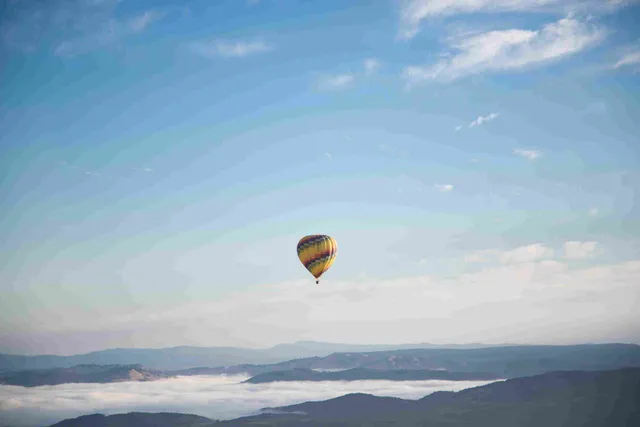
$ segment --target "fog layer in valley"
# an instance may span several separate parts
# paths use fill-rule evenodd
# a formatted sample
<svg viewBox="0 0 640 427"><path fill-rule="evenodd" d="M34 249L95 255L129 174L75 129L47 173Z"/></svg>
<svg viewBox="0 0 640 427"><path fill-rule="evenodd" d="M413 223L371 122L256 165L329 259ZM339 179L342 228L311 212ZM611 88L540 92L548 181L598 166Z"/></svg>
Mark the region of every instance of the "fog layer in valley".
<svg viewBox="0 0 640 427"><path fill-rule="evenodd" d="M69 384L28 388L13 386L0 386L0 423L14 427L33 427L51 424L64 419L97 412L107 415L132 411L193 413L214 419L230 419L257 413L260 408L281 406L316 400L324 400L355 392L361 392L384 396L391 396L409 399L416 399L438 390L457 391L466 388L487 384L492 381L439 381L435 380L403 382L393 381L311 382L282 382L263 384L241 384L248 376L188 376L150 382L129 382L102 384Z"/></svg>

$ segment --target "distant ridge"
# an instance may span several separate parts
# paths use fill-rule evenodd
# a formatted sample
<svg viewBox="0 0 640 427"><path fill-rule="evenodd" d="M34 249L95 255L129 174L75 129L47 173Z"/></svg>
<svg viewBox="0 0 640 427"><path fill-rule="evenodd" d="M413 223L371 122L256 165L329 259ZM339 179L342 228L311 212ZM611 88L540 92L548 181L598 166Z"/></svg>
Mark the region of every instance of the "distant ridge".
<svg viewBox="0 0 640 427"><path fill-rule="evenodd" d="M29 386L49 384L53 385L68 382L88 382L143 381L185 375L240 375L254 377L251 381L273 381L278 379L313 381L323 380L391 378L395 375L397 380L417 379L421 376L454 380L467 379L500 379L534 375L552 371L571 370L583 370L588 371L618 369L624 367L640 367L640 346L632 344L587 344L570 346L522 346L461 349L439 348L422 348L383 350L360 352L352 351L334 352L324 356L302 357L271 363L256 364L233 362L221 367L219 358L232 357L227 353L221 354L215 348L212 354L201 348L195 354L182 348L180 352L173 351L149 354L144 352L127 353L122 359L138 358L132 363L112 363L108 365L81 363L70 368L28 369L6 369L0 372L0 383ZM150 368L145 360L155 365L194 366L180 369L166 369ZM101 353L102 364L110 359L105 353ZM86 366L94 367L87 371Z"/></svg>
<svg viewBox="0 0 640 427"><path fill-rule="evenodd" d="M268 348L258 349L231 347L215 347L177 346L153 349L145 348L115 348L68 356L52 355L20 355L0 353L0 371L7 370L66 368L83 364L117 364L121 365L140 364L149 369L175 370L202 367L217 367L244 364L270 364L298 358L306 358L316 356L326 356L336 352L355 351L369 351L420 348L482 348L493 347L493 345L455 344L450 345L416 344L383 345L339 344L310 341L301 341L289 344L279 344Z"/></svg>

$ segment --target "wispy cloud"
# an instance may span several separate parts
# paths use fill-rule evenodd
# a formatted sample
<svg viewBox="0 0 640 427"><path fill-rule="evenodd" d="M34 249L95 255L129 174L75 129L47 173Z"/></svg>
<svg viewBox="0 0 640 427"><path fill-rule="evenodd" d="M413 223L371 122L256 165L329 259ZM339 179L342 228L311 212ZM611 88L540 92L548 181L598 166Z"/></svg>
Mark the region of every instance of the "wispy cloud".
<svg viewBox="0 0 640 427"><path fill-rule="evenodd" d="M478 251L468 254L464 258L466 262L475 263L484 263L497 262L504 265L519 263L526 263L552 259L556 256L557 252L552 248L541 243L536 243L505 251L493 249ZM592 241L588 242L572 241L567 241L562 246L563 259L584 259L596 256L599 252L599 247L597 242Z"/></svg>
<svg viewBox="0 0 640 427"><path fill-rule="evenodd" d="M71 57L84 54L113 43L126 37L143 32L146 28L154 22L162 18L165 14L155 11L148 11L128 20L112 20L106 23L101 24L92 31L84 34L78 37L62 41L55 47L54 52L55 56Z"/></svg>
<svg viewBox="0 0 640 427"><path fill-rule="evenodd" d="M565 14L571 12L578 12L588 14L613 12L634 3L638 0L510 0L406 0L400 12L400 27L398 38L404 40L412 39L419 33L422 22L430 18L439 17L444 17L461 14L480 13L521 12L536 13L544 12Z"/></svg>
<svg viewBox="0 0 640 427"><path fill-rule="evenodd" d="M325 76L319 79L317 85L319 89L332 91L345 89L349 87L354 83L355 79L354 74L349 73L340 74L329 76Z"/></svg>
<svg viewBox="0 0 640 427"><path fill-rule="evenodd" d="M374 73L380 68L381 64L381 63L378 59L374 58L369 58L364 61L364 65L365 73L366 75L370 75Z"/></svg>
<svg viewBox="0 0 640 427"><path fill-rule="evenodd" d="M464 258L466 262L475 263L482 263L497 262L504 265L535 262L554 257L555 251L551 248L540 243L536 243L515 248L516 249L502 251L494 249L490 249L474 252L465 256Z"/></svg>
<svg viewBox="0 0 640 427"><path fill-rule="evenodd" d="M554 257L555 252L554 250L540 243L533 244L519 247L510 251L506 251L498 254L499 261L504 264L532 262Z"/></svg>
<svg viewBox="0 0 640 427"><path fill-rule="evenodd" d="M328 160L332 160L333 158L332 154L328 152L325 152L324 155Z"/></svg>
<svg viewBox="0 0 640 427"><path fill-rule="evenodd" d="M203 41L194 41L189 44L189 48L194 52L202 56L207 57L242 58L252 55L269 52L275 48L271 45L261 40L244 41L240 40L234 40L215 39Z"/></svg>
<svg viewBox="0 0 640 427"><path fill-rule="evenodd" d="M591 258L599 254L599 248L597 242L591 241L587 242L573 241L569 241L564 243L564 257L568 259L584 259Z"/></svg>
<svg viewBox="0 0 640 427"><path fill-rule="evenodd" d="M483 116L479 116L469 124L469 128L476 127L474 126L479 126L487 122L491 121L495 119L499 116L499 113L490 113L489 115Z"/></svg>
<svg viewBox="0 0 640 427"><path fill-rule="evenodd" d="M378 144L378 149L382 152L389 154L400 156L404 156L405 157L409 155L408 151L397 146L386 144Z"/></svg>
<svg viewBox="0 0 640 427"><path fill-rule="evenodd" d="M541 151L535 150L519 149L515 149L514 148L513 153L520 156L532 161L537 159L542 155Z"/></svg>
<svg viewBox="0 0 640 427"><path fill-rule="evenodd" d="M6 46L26 51L33 51L45 46L55 55L70 57L88 53L144 31L154 22L163 18L165 13L158 10L148 10L139 14L116 13L119 0L88 1L84 0L69 0L62 2L9 2L4 10L1 24L2 40Z"/></svg>
<svg viewBox="0 0 640 427"><path fill-rule="evenodd" d="M420 25L425 19L438 16L447 16L458 14L485 11L497 12L508 11L529 11L537 9L542 6L559 2L560 0L407 0L401 11L401 29L398 37L405 39L412 39L420 30Z"/></svg>
<svg viewBox="0 0 640 427"><path fill-rule="evenodd" d="M605 31L598 27L581 22L571 17L568 17L546 25L539 30L514 29L494 31L466 36L452 42L451 46L457 53L432 65L424 66L407 66L401 74L407 83L407 88L430 81L447 82L480 73L523 70L527 67L560 59L584 50L599 43L605 36Z"/></svg>
<svg viewBox="0 0 640 427"><path fill-rule="evenodd" d="M618 69L624 67L633 67L640 71L640 48L637 47L633 50L629 51L622 55L622 57L610 67L614 69Z"/></svg>
<svg viewBox="0 0 640 427"><path fill-rule="evenodd" d="M455 127L455 131L458 132L462 129L462 125L459 125Z"/></svg>
<svg viewBox="0 0 640 427"><path fill-rule="evenodd" d="M147 11L142 14L136 17L129 21L129 27L134 33L139 33L145 30L149 25L158 20L162 18L165 14L161 12L157 11Z"/></svg>
<svg viewBox="0 0 640 427"><path fill-rule="evenodd" d="M599 213L599 209L594 207L593 207L588 210L589 217L590 216L594 217L597 216Z"/></svg>
<svg viewBox="0 0 640 427"><path fill-rule="evenodd" d="M454 188L455 187L451 184L434 184L434 188L439 191L444 192L451 192Z"/></svg>
<svg viewBox="0 0 640 427"><path fill-rule="evenodd" d="M316 85L318 89L332 91L345 89L352 86L356 81L364 76L370 76L376 72L382 65L382 62L376 58L368 58L363 61L363 72L347 72L331 75L326 75L322 76L316 80Z"/></svg>

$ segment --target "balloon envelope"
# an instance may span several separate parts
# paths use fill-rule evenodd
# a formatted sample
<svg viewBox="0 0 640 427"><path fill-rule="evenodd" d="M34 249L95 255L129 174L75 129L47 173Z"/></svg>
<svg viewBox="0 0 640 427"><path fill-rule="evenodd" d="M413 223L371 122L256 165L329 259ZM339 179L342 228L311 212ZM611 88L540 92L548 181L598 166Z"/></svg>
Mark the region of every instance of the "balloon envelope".
<svg viewBox="0 0 640 427"><path fill-rule="evenodd" d="M332 237L325 235L308 235L299 240L297 247L297 253L300 260L307 270L317 279L332 266L337 254L337 242Z"/></svg>

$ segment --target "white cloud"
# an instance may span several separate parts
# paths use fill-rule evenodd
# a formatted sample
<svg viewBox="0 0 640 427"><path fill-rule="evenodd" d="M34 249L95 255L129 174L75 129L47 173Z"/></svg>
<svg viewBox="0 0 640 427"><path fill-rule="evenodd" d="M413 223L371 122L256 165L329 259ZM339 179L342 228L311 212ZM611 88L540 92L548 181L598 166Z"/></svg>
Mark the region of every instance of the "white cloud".
<svg viewBox="0 0 640 427"><path fill-rule="evenodd" d="M154 10L149 10L138 15L132 15L124 11L118 13L119 0L88 1L84 0L70 0L62 2L37 2L25 8L24 3L16 1L7 3L1 31L3 43L8 47L31 52L42 46L49 48L56 56L73 56L89 52L145 30L153 22L163 17L164 13Z"/></svg>
<svg viewBox="0 0 640 427"><path fill-rule="evenodd" d="M256 414L261 408L285 406L310 401L326 400L350 393L359 392L410 399L417 399L436 391L457 391L486 384L491 381L413 381L409 382L387 381L319 382L279 382L267 384L241 384L247 376L190 376L149 382L128 382L101 384L68 384L30 388L7 386L0 386L0 420L4 424L25 426L49 425L65 419L92 413L102 413L106 415L136 411L190 413L214 419L229 419Z"/></svg>
<svg viewBox="0 0 640 427"><path fill-rule="evenodd" d="M492 12L513 11L529 11L538 9L542 6L555 3L562 0L407 0L401 12L401 30L399 36L403 39L412 39L420 30L420 24L427 18L439 16L446 16L463 13L468 13L482 11Z"/></svg>
<svg viewBox="0 0 640 427"><path fill-rule="evenodd" d="M596 216L599 214L599 210L598 209L594 207L595 208L590 208L588 212L589 216L595 217Z"/></svg>
<svg viewBox="0 0 640 427"><path fill-rule="evenodd" d="M97 22L93 28L87 29L79 36L64 40L56 45L53 53L57 56L68 57L72 57L88 53L99 48L106 46L131 35L141 33L153 23L164 17L164 13L156 11L150 10L128 20L123 20L111 19L105 22Z"/></svg>
<svg viewBox="0 0 640 427"><path fill-rule="evenodd" d="M158 330L165 330L166 326L187 325L207 336L207 328L225 328L236 338L258 337L267 332L334 342L414 342L419 341L442 342L551 342L555 340L594 341L610 335L610 325L618 325L614 333L640 333L640 318L634 303L639 297L640 261L586 268L569 268L566 264L548 259L553 251L545 245L537 244L495 253L496 264L451 278L428 276L405 277L386 280L367 279L350 281L325 280L322 287L310 286L309 280L258 287L213 302L200 302L149 313L145 311L117 318L122 324L151 325ZM574 324L568 337L560 326Z"/></svg>
<svg viewBox="0 0 640 427"><path fill-rule="evenodd" d="M489 249L475 252L468 254L464 257L465 261L471 263L484 263L497 262L504 265L535 262L555 257L555 250L540 243L534 244L523 246L507 251L502 251L494 249ZM592 241L588 242L572 241L567 241L562 246L565 259L584 259L596 256L599 252L598 246L597 242Z"/></svg>
<svg viewBox="0 0 640 427"><path fill-rule="evenodd" d="M487 250L477 251L470 254L465 255L464 260L470 263L486 263L490 262L496 258L501 251L496 250L488 249Z"/></svg>
<svg viewBox="0 0 640 427"><path fill-rule="evenodd" d="M498 262L502 264L510 264L527 263L552 258L555 252L554 250L540 243L538 243L519 247L512 250L502 251L494 249L490 249L474 252L465 256L465 261L472 263L481 263Z"/></svg>
<svg viewBox="0 0 640 427"><path fill-rule="evenodd" d="M597 242L592 241L588 242L572 241L564 243L564 257L568 259L585 259L595 257L598 253L598 246Z"/></svg>
<svg viewBox="0 0 640 427"><path fill-rule="evenodd" d="M455 127L455 131L457 132L461 130L463 128L461 127L463 126L459 125Z"/></svg>
<svg viewBox="0 0 640 427"><path fill-rule="evenodd" d="M323 90L340 90L345 89L353 84L355 78L354 74L347 73L331 76L326 76L320 79L318 83L318 87Z"/></svg>
<svg viewBox="0 0 640 427"><path fill-rule="evenodd" d="M368 75L370 75L377 71L381 65L381 62L375 58L369 58L364 61L364 65L365 73Z"/></svg>
<svg viewBox="0 0 640 427"><path fill-rule="evenodd" d="M612 67L614 69L618 69L622 67L631 66L636 66L640 65L640 49L628 52L621 57Z"/></svg>
<svg viewBox="0 0 640 427"><path fill-rule="evenodd" d="M504 252L498 255L499 261L504 264L523 263L531 262L554 257L554 250L545 246L545 245L538 243L520 247L513 250Z"/></svg>
<svg viewBox="0 0 640 427"><path fill-rule="evenodd" d="M380 68L382 63L377 58L368 58L363 61L364 74L349 72L333 75L326 75L318 79L317 84L317 88L330 91L346 89L354 84L357 78L360 78L362 75L369 76L375 73Z"/></svg>
<svg viewBox="0 0 640 427"><path fill-rule="evenodd" d="M438 191L445 192L449 192L453 190L454 188L454 186L450 184L435 184L434 186Z"/></svg>
<svg viewBox="0 0 640 427"><path fill-rule="evenodd" d="M333 160L331 159L333 158L331 153L327 152L324 153L325 157L329 160Z"/></svg>
<svg viewBox="0 0 640 427"><path fill-rule="evenodd" d="M550 12L563 14L573 12L588 13L591 18L589 20L593 19L592 13L603 13L612 12L638 1L633 0L501 0L406 0L400 14L400 29L398 37L405 40L411 39L419 33L422 22L427 19L435 17L445 17L459 14L480 13L525 12L531 13Z"/></svg>
<svg viewBox="0 0 640 427"><path fill-rule="evenodd" d="M380 151L385 153L402 157L405 157L409 155L409 152L406 150L394 145L383 144L379 144L378 147Z"/></svg>
<svg viewBox="0 0 640 427"><path fill-rule="evenodd" d="M129 26L131 30L137 33L144 31L150 24L162 18L164 15L163 13L156 11L147 11L140 15L141 16L136 17L129 22Z"/></svg>
<svg viewBox="0 0 640 427"><path fill-rule="evenodd" d="M499 116L499 113L490 113L489 115L485 116L479 116L469 124L470 128L481 125L484 123L491 121L495 119Z"/></svg>
<svg viewBox="0 0 640 427"><path fill-rule="evenodd" d="M542 153L541 152L537 150L515 149L514 148L513 153L520 156L532 161L535 160L540 157Z"/></svg>
<svg viewBox="0 0 640 427"><path fill-rule="evenodd" d="M492 31L463 37L451 44L457 53L432 65L424 66L410 66L405 68L402 75L407 83L407 88L430 81L446 82L480 73L522 70L527 67L561 59L595 45L604 38L605 32L597 27L583 23L571 17L567 17L556 22L551 23L536 31L519 29Z"/></svg>
<svg viewBox="0 0 640 427"><path fill-rule="evenodd" d="M228 58L243 58L252 55L268 52L274 49L272 45L260 40L246 41L236 40L236 41L220 39L214 39L206 41L196 41L189 44L190 49L194 52L205 57L214 57L216 56Z"/></svg>

